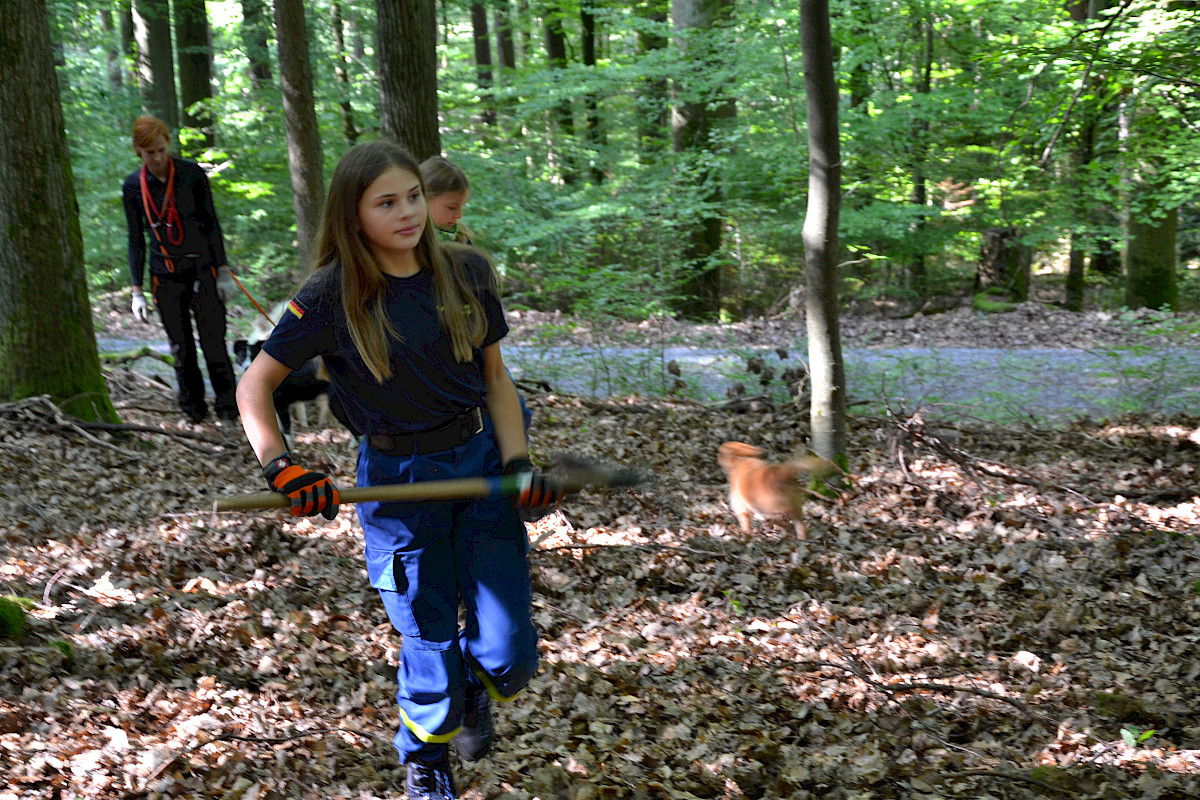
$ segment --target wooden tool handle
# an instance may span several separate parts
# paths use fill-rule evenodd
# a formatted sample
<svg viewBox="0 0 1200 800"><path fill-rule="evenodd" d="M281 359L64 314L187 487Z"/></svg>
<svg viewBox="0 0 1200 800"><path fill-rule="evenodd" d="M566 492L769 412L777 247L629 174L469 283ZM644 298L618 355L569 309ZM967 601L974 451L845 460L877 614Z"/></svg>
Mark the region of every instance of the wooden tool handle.
<svg viewBox="0 0 1200 800"><path fill-rule="evenodd" d="M523 483L528 480L529 474L487 478L470 478L365 487L352 487L339 490L340 500L342 504L376 501L415 501L460 499L518 494L524 488ZM289 507L290 502L287 496L277 491L231 497L219 498L213 504L213 511L230 511Z"/></svg>

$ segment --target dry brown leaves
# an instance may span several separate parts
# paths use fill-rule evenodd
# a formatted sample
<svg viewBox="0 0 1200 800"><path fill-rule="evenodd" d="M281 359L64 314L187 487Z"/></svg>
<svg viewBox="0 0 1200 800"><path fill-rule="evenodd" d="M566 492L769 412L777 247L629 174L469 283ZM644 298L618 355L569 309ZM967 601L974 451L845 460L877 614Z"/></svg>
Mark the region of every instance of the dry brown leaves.
<svg viewBox="0 0 1200 800"><path fill-rule="evenodd" d="M642 467L653 479L638 490L581 494L531 528L535 618L542 631L543 670L521 698L499 710L500 745L489 759L457 770L466 798L856 798L1199 797L1200 554L1195 473L1198 420L1149 421L1058 431L941 429L917 418L854 421L850 446L852 489L835 503L811 503L810 541L796 541L788 526L762 525L751 537L741 534L727 507L715 447L727 438L754 441L781 458L804 445L808 421L793 408L736 415L684 403L533 397L535 455L566 451ZM194 429L212 442L152 434L80 436L9 406L0 413L0 592L37 600L29 634L0 648L0 798L378 798L402 796L402 772L390 743L397 721L394 673L399 642L365 577L355 516L349 508L333 523L292 520L278 513L214 515L206 511L217 495L261 491L258 470L238 430ZM110 382L127 421L179 431L169 390L121 371ZM353 482L353 452L347 434L333 430L302 433L298 451L343 483Z"/></svg>

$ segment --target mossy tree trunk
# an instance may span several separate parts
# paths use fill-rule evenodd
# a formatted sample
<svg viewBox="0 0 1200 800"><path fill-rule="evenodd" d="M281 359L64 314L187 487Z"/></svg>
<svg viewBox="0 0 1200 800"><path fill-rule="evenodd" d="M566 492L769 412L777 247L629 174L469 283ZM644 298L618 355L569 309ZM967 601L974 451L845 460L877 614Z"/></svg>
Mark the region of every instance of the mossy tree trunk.
<svg viewBox="0 0 1200 800"><path fill-rule="evenodd" d="M1132 215L1127 226L1129 236L1126 254L1126 280L1125 303L1130 308L1174 309L1178 298L1176 240L1178 209L1171 209L1153 216L1145 213Z"/></svg>
<svg viewBox="0 0 1200 800"><path fill-rule="evenodd" d="M983 231L983 241L974 286L975 293L987 292L999 295L1012 302L1024 302L1028 297L1032 258L1032 249L1019 241L1019 231L1015 228L991 228Z"/></svg>
<svg viewBox="0 0 1200 800"><path fill-rule="evenodd" d="M0 80L0 136L6 144L0 151L0 403L45 394L70 413L87 420L117 421L100 368L86 284L81 232L52 52L45 0L1 0L4 23L0 28L0 70L6 75L21 74L22 81Z"/></svg>

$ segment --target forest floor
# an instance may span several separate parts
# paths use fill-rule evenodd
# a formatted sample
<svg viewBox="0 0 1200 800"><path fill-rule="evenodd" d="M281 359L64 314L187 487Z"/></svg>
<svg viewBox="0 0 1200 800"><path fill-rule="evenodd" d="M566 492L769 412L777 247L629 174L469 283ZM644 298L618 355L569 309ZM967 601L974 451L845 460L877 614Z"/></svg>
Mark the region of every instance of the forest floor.
<svg viewBox="0 0 1200 800"><path fill-rule="evenodd" d="M530 529L535 619L541 631L542 670L520 699L497 710L500 743L485 761L456 767L465 798L1034 798L1200 798L1200 492L1197 487L1200 418L1126 418L1046 429L943 424L917 415L853 416L849 430L850 486L835 502L809 502L809 540L799 540L786 523L762 522L744 535L729 510L715 448L730 438L754 442L781 459L806 443L809 415L791 404L746 410L648 396L599 399L534 394L532 448L539 457L565 451L638 467L649 480L634 489L580 492ZM211 513L214 497L261 491L261 476L239 430L181 424L170 387L121 365L109 371L109 388L125 422L149 429L108 432L78 427L40 399L0 406L0 593L31 600L27 629L0 645L0 798L399 798L404 776L390 742L397 723L395 676L399 643L366 579L354 509L329 522L266 513ZM1013 345L1043 330L1045 347L1129 343L1140 322L1096 313L1082 317L1022 308L1005 320L958 312L931 318L843 320L843 341ZM299 435L300 457L344 485L353 485L354 455L346 432L314 425ZM790 347L802 325L782 318L730 327L749 342ZM514 336L581 334L584 323L525 313L514 317ZM728 328L679 334L729 336ZM630 335L608 324L603 335Z"/></svg>

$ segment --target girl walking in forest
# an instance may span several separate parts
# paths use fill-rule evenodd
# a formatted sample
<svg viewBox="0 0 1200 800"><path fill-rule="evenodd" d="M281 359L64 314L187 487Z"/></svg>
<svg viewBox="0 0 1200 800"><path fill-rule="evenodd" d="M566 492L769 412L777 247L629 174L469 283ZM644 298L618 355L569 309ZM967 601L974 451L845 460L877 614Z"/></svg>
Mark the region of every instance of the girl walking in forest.
<svg viewBox="0 0 1200 800"><path fill-rule="evenodd" d="M429 212L443 239L468 244L473 244L471 231L461 220L463 208L470 198L470 184L464 171L454 163L441 156L433 156L420 163L421 176L426 187Z"/></svg>
<svg viewBox="0 0 1200 800"><path fill-rule="evenodd" d="M367 571L394 627L403 635L397 693L402 725L393 742L407 766L406 784L411 799L457 797L447 749L452 738L460 758L476 760L488 753L494 738L490 699L511 700L534 676L537 662L536 635L530 616L531 591L526 558L529 543L516 509L549 509L561 499L562 489L535 471L529 459L516 389L504 366L499 343L508 330L487 259L469 247L444 252L428 213L419 167L403 149L389 142L371 142L349 149L334 171L314 252L314 269L237 387L244 428L270 487L289 496L292 514L336 516L340 497L330 478L294 463L278 430L271 392L291 370L320 354L351 424L363 433L357 464L358 486L524 473L529 487L519 498L492 497L455 501L359 503L358 512L364 530ZM459 602L465 607L465 627L458 629Z"/></svg>

